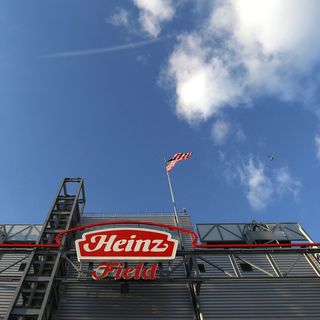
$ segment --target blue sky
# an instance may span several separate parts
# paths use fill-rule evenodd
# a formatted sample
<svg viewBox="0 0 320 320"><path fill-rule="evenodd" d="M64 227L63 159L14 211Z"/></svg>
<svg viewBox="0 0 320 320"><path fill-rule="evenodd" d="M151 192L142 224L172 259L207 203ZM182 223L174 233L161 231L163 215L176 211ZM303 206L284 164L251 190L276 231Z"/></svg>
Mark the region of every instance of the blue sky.
<svg viewBox="0 0 320 320"><path fill-rule="evenodd" d="M298 221L318 240L320 175L319 86L319 23L320 5L318 1L279 0L261 1L186 1L153 0L113 1L8 1L0 2L0 142L1 148L0 185L1 223L41 223L46 215L61 179L65 177L84 177L87 197L86 212L171 212L172 208L163 159L177 152L193 152L192 158L177 165L171 173L179 210L186 207L194 222L248 222L254 219L261 221ZM267 154L272 154L276 157L270 162Z"/></svg>

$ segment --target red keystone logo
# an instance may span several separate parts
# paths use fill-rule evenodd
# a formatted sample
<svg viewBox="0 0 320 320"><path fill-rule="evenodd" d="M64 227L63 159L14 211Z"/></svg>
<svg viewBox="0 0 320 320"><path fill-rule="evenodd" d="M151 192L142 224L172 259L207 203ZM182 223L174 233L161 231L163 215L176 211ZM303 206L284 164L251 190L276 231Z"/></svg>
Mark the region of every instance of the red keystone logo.
<svg viewBox="0 0 320 320"><path fill-rule="evenodd" d="M88 232L83 234L81 239L75 241L76 250L79 262L86 261L145 261L172 260L175 258L178 244L178 240L172 239L171 234L166 232L143 228L111 228L109 229L99 230Z"/></svg>

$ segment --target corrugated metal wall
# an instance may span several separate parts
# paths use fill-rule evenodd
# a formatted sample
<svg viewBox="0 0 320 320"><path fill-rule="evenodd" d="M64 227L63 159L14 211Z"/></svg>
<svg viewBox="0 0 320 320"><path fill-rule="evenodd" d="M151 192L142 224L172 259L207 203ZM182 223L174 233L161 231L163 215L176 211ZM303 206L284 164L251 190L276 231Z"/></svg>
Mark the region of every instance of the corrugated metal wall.
<svg viewBox="0 0 320 320"><path fill-rule="evenodd" d="M273 257L280 270L284 275L288 277L301 276L316 276L316 274L314 270L310 264L306 259L306 256L303 254L272 254Z"/></svg>
<svg viewBox="0 0 320 320"><path fill-rule="evenodd" d="M194 319L192 307L188 291L186 285L182 285L142 283L129 283L129 294L120 293L120 283L95 282L94 281L87 283L71 283L65 284L57 317L58 320L80 319L86 320L103 319L184 319Z"/></svg>
<svg viewBox="0 0 320 320"><path fill-rule="evenodd" d="M284 278L279 278L267 256L263 254L243 254L234 256L234 260L242 278L236 278L235 272L232 266L230 255L216 255L204 256L206 262L198 258L198 263L203 263L206 271L202 273L203 277L214 276L218 279L203 282L200 293L200 305L204 320L213 319L291 319L295 318L306 319L320 319L320 306L319 302L320 292L320 279L304 254L271 254L273 259ZM240 265L244 263L252 265L248 270L243 270Z"/></svg>
<svg viewBox="0 0 320 320"><path fill-rule="evenodd" d="M211 283L202 284L200 297L201 309L205 320L214 319L289 319L297 318L302 319L320 319L320 305L319 301L320 293L320 279L314 278L291 278L249 279L219 279L215 280Z"/></svg>
<svg viewBox="0 0 320 320"><path fill-rule="evenodd" d="M188 284L166 284L147 282L129 283L129 294L120 293L120 283L113 283L100 281L84 282L68 283L64 284L64 289L56 319L58 320L71 319L170 319L195 319ZM171 225L175 225L173 216L158 215L160 216L125 216L93 218L94 217L83 217L81 221L82 225L104 221L119 220L135 220L156 222ZM192 229L191 220L189 216L183 216L181 219L182 226L187 229ZM175 273L175 276L184 276L184 270L182 265ZM191 239L187 234L185 241L187 247L191 249ZM172 264L172 269L182 259L178 257ZM178 239L177 232L171 232L174 238ZM70 273L75 275L75 271L70 268ZM133 225L127 225L131 227L136 227ZM119 227L122 225L115 225Z"/></svg>
<svg viewBox="0 0 320 320"><path fill-rule="evenodd" d="M16 277L20 277L24 271L19 271L19 268L22 263L26 263L28 259L28 255L24 254L15 254L9 253L11 254L4 254L0 255L0 270L2 270L1 274L2 280L0 280L0 319L4 319L12 298L16 289L18 285L18 281L17 280L13 282L9 282L10 276ZM15 262L20 261L17 263Z"/></svg>
<svg viewBox="0 0 320 320"><path fill-rule="evenodd" d="M9 306L11 302L11 300L17 287L18 283L16 281L15 283L9 282L4 282L0 281L0 320L5 319L5 316Z"/></svg>
<svg viewBox="0 0 320 320"><path fill-rule="evenodd" d="M22 275L23 271L19 271L20 265L23 263L27 263L29 255L28 254L24 254L6 253L7 254L0 255L0 270L4 270L1 272L1 276L16 276L20 277Z"/></svg>

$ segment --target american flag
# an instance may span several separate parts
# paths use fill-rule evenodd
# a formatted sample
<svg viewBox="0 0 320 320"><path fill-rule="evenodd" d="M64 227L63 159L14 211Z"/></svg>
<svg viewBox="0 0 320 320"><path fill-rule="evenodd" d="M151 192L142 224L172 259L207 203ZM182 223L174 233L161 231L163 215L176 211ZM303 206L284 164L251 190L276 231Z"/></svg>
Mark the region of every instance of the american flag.
<svg viewBox="0 0 320 320"><path fill-rule="evenodd" d="M185 160L191 157L192 156L192 152L187 152L189 153L177 153L169 160L167 162L166 168L167 172L171 171L177 162L182 161L180 160Z"/></svg>

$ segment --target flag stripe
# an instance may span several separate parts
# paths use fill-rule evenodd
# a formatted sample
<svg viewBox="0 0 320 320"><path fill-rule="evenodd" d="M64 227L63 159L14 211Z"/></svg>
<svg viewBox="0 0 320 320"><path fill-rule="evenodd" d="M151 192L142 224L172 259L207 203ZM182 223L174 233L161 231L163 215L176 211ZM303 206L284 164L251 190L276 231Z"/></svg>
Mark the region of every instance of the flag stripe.
<svg viewBox="0 0 320 320"><path fill-rule="evenodd" d="M192 152L187 152L189 153L176 153L171 159L167 161L167 165L166 168L167 172L171 171L177 162L188 159L189 158L192 156Z"/></svg>
<svg viewBox="0 0 320 320"><path fill-rule="evenodd" d="M172 160L178 160L178 159L181 155L181 153L177 153L173 156Z"/></svg>

